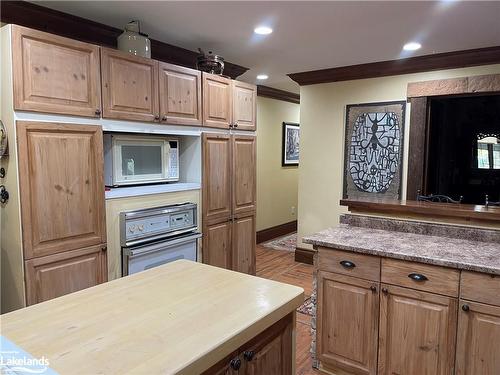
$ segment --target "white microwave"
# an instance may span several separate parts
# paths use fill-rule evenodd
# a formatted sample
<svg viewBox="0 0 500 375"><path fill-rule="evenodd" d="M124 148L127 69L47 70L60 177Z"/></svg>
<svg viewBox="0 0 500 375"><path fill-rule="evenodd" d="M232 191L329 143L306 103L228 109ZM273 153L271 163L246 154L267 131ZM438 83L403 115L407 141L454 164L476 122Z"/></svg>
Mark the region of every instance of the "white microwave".
<svg viewBox="0 0 500 375"><path fill-rule="evenodd" d="M169 182L179 181L179 139L153 136L139 136L131 135L106 133L104 136L104 156L105 186L115 186L142 184Z"/></svg>

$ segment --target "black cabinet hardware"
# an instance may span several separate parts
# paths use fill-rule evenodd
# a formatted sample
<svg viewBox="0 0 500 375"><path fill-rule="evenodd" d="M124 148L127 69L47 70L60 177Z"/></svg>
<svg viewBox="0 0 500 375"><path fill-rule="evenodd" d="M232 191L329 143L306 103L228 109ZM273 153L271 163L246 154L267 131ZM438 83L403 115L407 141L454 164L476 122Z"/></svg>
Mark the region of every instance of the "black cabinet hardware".
<svg viewBox="0 0 500 375"><path fill-rule="evenodd" d="M353 263L353 262L345 260L339 262L344 268L351 269L357 266Z"/></svg>
<svg viewBox="0 0 500 375"><path fill-rule="evenodd" d="M238 127L238 123L236 122L233 124L234 128L237 128Z"/></svg>
<svg viewBox="0 0 500 375"><path fill-rule="evenodd" d="M254 351L245 351L243 355L243 358L247 361L252 361L253 358L255 354Z"/></svg>
<svg viewBox="0 0 500 375"><path fill-rule="evenodd" d="M100 109L96 109L95 111L95 115L100 116L101 112L101 110Z"/></svg>
<svg viewBox="0 0 500 375"><path fill-rule="evenodd" d="M235 358L230 361L230 366L232 369L238 371L241 366L241 360L239 358Z"/></svg>
<svg viewBox="0 0 500 375"><path fill-rule="evenodd" d="M426 281L429 279L424 275L416 273L411 273L407 276L410 278L415 281L420 282Z"/></svg>
<svg viewBox="0 0 500 375"><path fill-rule="evenodd" d="M163 116L161 120L162 121L164 122L167 121L167 116Z"/></svg>
<svg viewBox="0 0 500 375"><path fill-rule="evenodd" d="M372 286L371 285L370 290L375 293L377 290L376 286Z"/></svg>
<svg viewBox="0 0 500 375"><path fill-rule="evenodd" d="M158 116L157 114L154 118L155 121L158 121L160 118L159 114Z"/></svg>
<svg viewBox="0 0 500 375"><path fill-rule="evenodd" d="M9 198L9 194L4 185L0 185L0 203L3 204L7 202Z"/></svg>
<svg viewBox="0 0 500 375"><path fill-rule="evenodd" d="M389 294L387 293L389 292L387 288L382 288L382 292L385 294Z"/></svg>
<svg viewBox="0 0 500 375"><path fill-rule="evenodd" d="M6 174L6 172L3 166L2 168L1 166L0 171L0 178L4 178Z"/></svg>
<svg viewBox="0 0 500 375"><path fill-rule="evenodd" d="M463 306L462 304L462 309L464 312L468 312L470 309L469 305L465 304Z"/></svg>

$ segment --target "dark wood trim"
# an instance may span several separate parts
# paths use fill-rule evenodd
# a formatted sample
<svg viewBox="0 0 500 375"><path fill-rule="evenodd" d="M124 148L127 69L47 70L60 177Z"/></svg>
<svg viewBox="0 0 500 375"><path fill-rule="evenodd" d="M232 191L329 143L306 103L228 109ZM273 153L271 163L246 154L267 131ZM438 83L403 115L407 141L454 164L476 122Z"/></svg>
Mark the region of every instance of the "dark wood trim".
<svg viewBox="0 0 500 375"><path fill-rule="evenodd" d="M289 77L301 86L322 83L361 79L414 73L428 71L459 68L465 67L500 63L500 46L458 51L413 57L402 59L377 62L312 71L288 74Z"/></svg>
<svg viewBox="0 0 500 375"><path fill-rule="evenodd" d="M82 41L112 48L116 48L117 38L123 31L120 29L62 12L24 1L0 1L0 21L7 23L11 23L47 32ZM157 40L151 39L152 58L161 61L192 68L196 68L196 62L197 52L168 44ZM234 79L246 72L248 68L225 61L224 74Z"/></svg>
<svg viewBox="0 0 500 375"><path fill-rule="evenodd" d="M408 168L406 198L408 200L415 200L417 195L417 191L420 190L422 194L426 194L424 181L426 176L426 165L428 126L428 118L429 114L428 107L428 97L410 98L411 107L410 112L410 126L409 143Z"/></svg>
<svg viewBox="0 0 500 375"><path fill-rule="evenodd" d="M258 231L257 230L256 236L256 240L257 244L271 240L275 238L283 236L297 231L297 221L292 221L272 227Z"/></svg>
<svg viewBox="0 0 500 375"><path fill-rule="evenodd" d="M313 264L314 262L314 258L315 250L308 249L302 248L297 247L295 251L295 261L297 262L314 265Z"/></svg>
<svg viewBox="0 0 500 375"><path fill-rule="evenodd" d="M498 225L500 222L500 207L488 207L480 205L424 202L411 200L402 201L392 200L369 201L341 200L340 204L348 207L349 211L391 214L406 216L420 216L427 220L432 219L450 219L470 223L488 223Z"/></svg>
<svg viewBox="0 0 500 375"><path fill-rule="evenodd" d="M289 102L299 104L300 102L300 95L298 94L283 90L277 89L261 85L257 85L257 95L263 97L275 99Z"/></svg>

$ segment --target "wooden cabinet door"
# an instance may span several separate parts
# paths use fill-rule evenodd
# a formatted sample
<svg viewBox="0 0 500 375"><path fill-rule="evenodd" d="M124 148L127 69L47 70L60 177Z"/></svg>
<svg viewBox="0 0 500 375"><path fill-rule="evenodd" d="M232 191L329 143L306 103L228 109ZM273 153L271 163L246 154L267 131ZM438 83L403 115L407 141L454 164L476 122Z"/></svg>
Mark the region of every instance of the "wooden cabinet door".
<svg viewBox="0 0 500 375"><path fill-rule="evenodd" d="M227 269L232 269L232 221L225 221L217 223L204 225L202 247L203 263Z"/></svg>
<svg viewBox="0 0 500 375"><path fill-rule="evenodd" d="M239 130L256 130L256 107L257 87L254 85L238 81L232 81L233 107L233 127Z"/></svg>
<svg viewBox="0 0 500 375"><path fill-rule="evenodd" d="M453 373L455 353L455 345L457 314L457 300L449 297L403 288L382 284L380 317L379 352L379 374L401 374L448 375Z"/></svg>
<svg viewBox="0 0 500 375"><path fill-rule="evenodd" d="M24 122L17 122L18 138L19 174L24 255L28 259L101 244L106 242L103 166L103 149L102 131L100 126L52 123Z"/></svg>
<svg viewBox="0 0 500 375"><path fill-rule="evenodd" d="M100 79L99 46L93 45L19 26L12 25L12 34L14 109L30 111L95 117L100 115Z"/></svg>
<svg viewBox="0 0 500 375"><path fill-rule="evenodd" d="M251 216L235 217L233 221L232 236L232 258L233 270L253 275L256 273L256 255L255 251L256 243L256 225L255 214L251 214Z"/></svg>
<svg viewBox="0 0 500 375"><path fill-rule="evenodd" d="M462 300L460 302L457 343L456 370L456 375L495 375L500 374L500 307Z"/></svg>
<svg viewBox="0 0 500 375"><path fill-rule="evenodd" d="M209 127L228 129L232 119L232 87L231 80L224 77L203 72L202 74L203 86L203 125Z"/></svg>
<svg viewBox="0 0 500 375"><path fill-rule="evenodd" d="M230 136L227 134L215 134L203 133L203 140L203 203L202 207L203 211L203 220L206 222L212 222L215 220L229 220L231 216L231 147Z"/></svg>
<svg viewBox="0 0 500 375"><path fill-rule="evenodd" d="M333 372L344 371L354 374L377 374L377 351L379 300L379 284L374 282L324 271L320 271L318 277L317 342L317 353L323 367Z"/></svg>
<svg viewBox="0 0 500 375"><path fill-rule="evenodd" d="M32 259L25 262L26 288L27 304L30 305L41 302L96 285L106 281L107 280L106 261L106 247L103 245L93 247L65 252L58 254Z"/></svg>
<svg viewBox="0 0 500 375"><path fill-rule="evenodd" d="M287 375L294 374L295 365L293 352L295 348L292 335L294 324L293 320L296 314L290 314L259 335L241 349L242 364L239 373L245 375Z"/></svg>
<svg viewBox="0 0 500 375"><path fill-rule="evenodd" d="M254 212L256 209L256 137L252 136L238 135L232 135L232 172L233 176L232 181L232 188L233 192L232 199L232 209L235 216L247 212Z"/></svg>
<svg viewBox="0 0 500 375"><path fill-rule="evenodd" d="M187 125L201 125L202 121L201 77L200 71L161 62L159 65L160 79L159 77L160 109L161 122L170 124Z"/></svg>
<svg viewBox="0 0 500 375"><path fill-rule="evenodd" d="M103 117L108 118L143 121L159 121L158 61L133 55L116 50L105 48L101 48L101 55L103 96Z"/></svg>

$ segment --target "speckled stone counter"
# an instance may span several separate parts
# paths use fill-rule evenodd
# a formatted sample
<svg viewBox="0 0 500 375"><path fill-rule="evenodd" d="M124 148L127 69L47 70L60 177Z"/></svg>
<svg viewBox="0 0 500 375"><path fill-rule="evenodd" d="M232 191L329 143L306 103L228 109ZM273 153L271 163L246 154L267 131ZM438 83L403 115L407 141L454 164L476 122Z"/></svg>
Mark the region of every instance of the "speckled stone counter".
<svg viewBox="0 0 500 375"><path fill-rule="evenodd" d="M414 222L399 220L362 217L356 217L352 215L344 215L340 222L350 222L317 233L303 238L303 242L316 246L329 247L337 249L424 263L460 269L500 275L500 231L460 227L455 226Z"/></svg>

